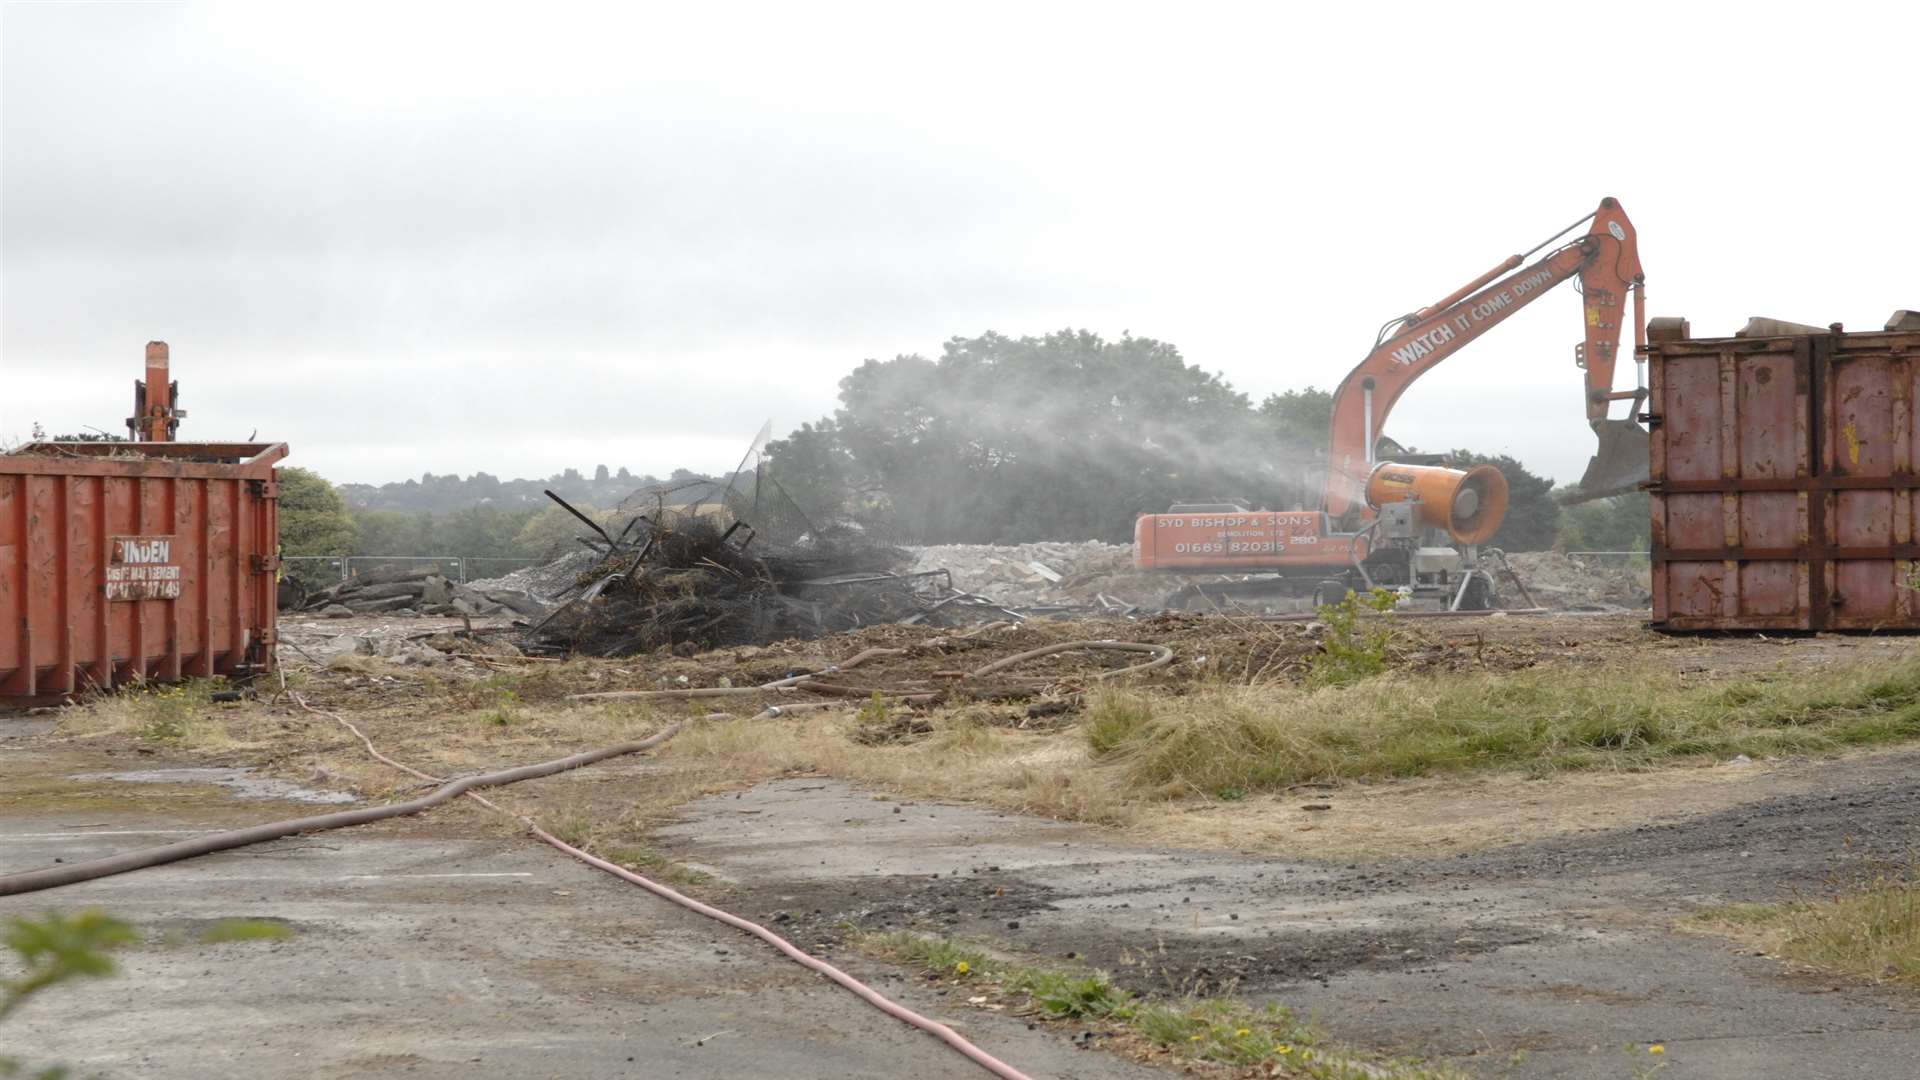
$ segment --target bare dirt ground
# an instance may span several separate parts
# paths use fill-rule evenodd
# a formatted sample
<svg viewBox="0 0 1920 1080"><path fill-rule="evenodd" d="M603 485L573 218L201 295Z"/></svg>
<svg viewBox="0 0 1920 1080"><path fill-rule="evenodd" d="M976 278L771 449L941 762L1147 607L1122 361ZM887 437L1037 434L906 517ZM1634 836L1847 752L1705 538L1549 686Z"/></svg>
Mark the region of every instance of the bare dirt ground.
<svg viewBox="0 0 1920 1080"><path fill-rule="evenodd" d="M1362 1048L1443 1059L1485 1076L1615 1078L1664 1062L1671 1077L1905 1077L1920 1058L1920 1021L1912 995L1810 974L1687 929L1690 916L1713 905L1817 892L1913 849L1920 750L1899 748L1784 760L1698 760L1636 772L1482 773L1285 791L1232 802L1174 800L1110 828L1014 812L1069 804L931 795L885 764L904 748L841 746L853 699L835 720L783 720L784 755L746 749L731 775L698 756L627 759L509 789L510 804L541 819L611 823L610 834L711 879L687 888L873 975L1036 1075L1135 1075L1136 1061L1074 1047L1101 1040L1069 1025L1027 1024L858 955L859 932L901 928L967 936L1029 961L1095 965L1145 993L1233 992L1315 1013L1335 1037ZM35 1004L9 1038L117 1076L469 1075L475 1056L496 1075L968 1075L965 1062L740 938L529 843L501 821L461 805L413 819L237 852L1 904L3 912L94 902L151 926L240 914L293 921L292 941L138 951L123 978ZM111 773L241 765L309 789L385 799L409 788L331 723L282 699L230 709L222 737L188 749L144 740L79 716L0 721L0 854L10 870L173 838L136 830L197 829L313 812L312 805L252 798L201 773L136 785ZM873 645L918 646L940 631L884 626L851 636L695 656L554 665L487 657L415 664L358 650L331 670L298 661L294 689L318 707L349 715L389 752L442 775L543 759L659 724L661 715L540 711L569 690L750 683L818 667ZM1413 620L1395 663L1414 672L1594 668L1705 681L1911 656L1910 638L1660 637L1627 614ZM1177 649L1164 685L1288 670L1314 643L1305 624L1183 616L1003 629L859 669L859 686L938 687L945 672L1066 636L1161 641ZM1030 763L1071 754L1071 717L1027 717L1027 708L1122 660L1072 653L1019 673L1021 697L981 705ZM319 624L295 631L303 649L323 656L337 635L423 635L459 625L395 619L401 630Z"/></svg>

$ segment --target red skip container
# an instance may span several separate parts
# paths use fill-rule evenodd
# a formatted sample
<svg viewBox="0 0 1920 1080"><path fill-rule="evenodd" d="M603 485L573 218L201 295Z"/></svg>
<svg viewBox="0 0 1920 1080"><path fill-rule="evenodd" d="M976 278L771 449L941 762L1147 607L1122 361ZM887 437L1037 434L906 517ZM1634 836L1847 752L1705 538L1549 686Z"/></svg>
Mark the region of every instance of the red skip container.
<svg viewBox="0 0 1920 1080"><path fill-rule="evenodd" d="M1684 319L1656 319L1650 328L1652 571L1655 626L1673 630L1920 629L1920 533L1920 429L1914 410L1920 395L1920 334L1898 315L1887 332L1788 332L1814 329L1756 321L1754 336L1690 340Z"/></svg>
<svg viewBox="0 0 1920 1080"><path fill-rule="evenodd" d="M289 451L280 443L99 442L34 444L0 458L0 706L47 701L128 683L271 671L275 662L277 547L277 463Z"/></svg>

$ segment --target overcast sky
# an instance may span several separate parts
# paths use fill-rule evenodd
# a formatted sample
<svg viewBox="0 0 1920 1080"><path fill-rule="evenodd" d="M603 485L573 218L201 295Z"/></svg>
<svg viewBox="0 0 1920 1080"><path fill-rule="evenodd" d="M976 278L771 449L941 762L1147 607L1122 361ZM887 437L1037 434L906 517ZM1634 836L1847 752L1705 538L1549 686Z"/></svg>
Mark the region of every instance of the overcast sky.
<svg viewBox="0 0 1920 1080"><path fill-rule="evenodd" d="M947 336L1079 328L1160 338L1252 395L1339 381L1388 317L1428 302L1617 195L1639 227L1652 313L1688 315L1698 335L1730 333L1753 314L1877 329L1895 307L1919 307L1913 5L1688 6L1652 5L960 5L7 4L0 32L0 443L48 430L122 429L147 339L170 341L192 439L258 437L291 443L293 459L338 481L390 481L433 471L540 477L567 466L726 469L769 416L777 434L832 410L837 380L864 358L937 352ZM1582 326L1577 296L1557 289L1431 373L1402 399L1386 431L1408 445L1507 452L1563 481L1576 480L1592 448L1571 353Z"/></svg>

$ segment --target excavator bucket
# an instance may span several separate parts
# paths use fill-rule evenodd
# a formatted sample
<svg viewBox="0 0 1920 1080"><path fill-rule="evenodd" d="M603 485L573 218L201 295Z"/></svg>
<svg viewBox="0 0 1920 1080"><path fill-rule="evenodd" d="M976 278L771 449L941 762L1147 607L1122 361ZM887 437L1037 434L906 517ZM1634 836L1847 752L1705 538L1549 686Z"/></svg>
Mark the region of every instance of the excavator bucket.
<svg viewBox="0 0 1920 1080"><path fill-rule="evenodd" d="M1578 486L1560 497L1561 503L1570 505L1634 491L1650 479L1650 436L1648 431L1633 420L1600 420L1593 425L1599 441L1597 452L1592 458Z"/></svg>

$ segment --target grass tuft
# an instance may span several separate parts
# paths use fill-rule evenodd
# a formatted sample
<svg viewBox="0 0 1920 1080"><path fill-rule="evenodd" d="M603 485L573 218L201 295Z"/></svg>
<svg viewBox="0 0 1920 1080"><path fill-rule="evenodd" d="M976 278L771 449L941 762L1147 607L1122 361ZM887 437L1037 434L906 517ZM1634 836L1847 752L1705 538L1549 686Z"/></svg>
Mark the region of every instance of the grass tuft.
<svg viewBox="0 0 1920 1080"><path fill-rule="evenodd" d="M1833 898L1768 905L1742 905L1713 909L1697 918L1706 929L1762 944L1777 955L1821 969L1874 981L1920 987L1920 871L1912 867L1884 871Z"/></svg>

